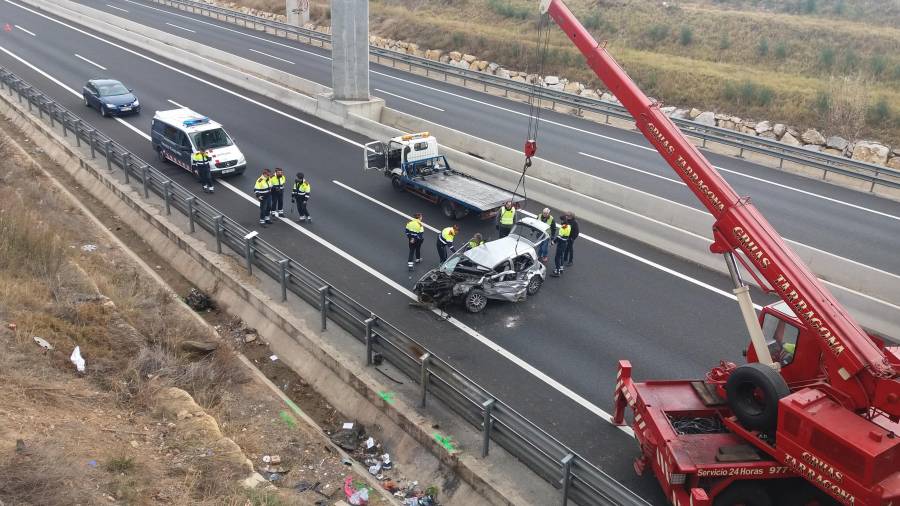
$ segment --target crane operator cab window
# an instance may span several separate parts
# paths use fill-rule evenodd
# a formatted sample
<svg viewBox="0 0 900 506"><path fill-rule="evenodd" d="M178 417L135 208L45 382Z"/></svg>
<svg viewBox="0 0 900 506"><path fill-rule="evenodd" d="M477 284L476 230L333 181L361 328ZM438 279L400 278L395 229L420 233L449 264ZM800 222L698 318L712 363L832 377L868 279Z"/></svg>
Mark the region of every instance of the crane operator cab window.
<svg viewBox="0 0 900 506"><path fill-rule="evenodd" d="M799 329L789 323L782 320L771 314L766 314L763 323L763 331L772 359L783 366L787 366L793 361L796 351L797 341L799 333Z"/></svg>

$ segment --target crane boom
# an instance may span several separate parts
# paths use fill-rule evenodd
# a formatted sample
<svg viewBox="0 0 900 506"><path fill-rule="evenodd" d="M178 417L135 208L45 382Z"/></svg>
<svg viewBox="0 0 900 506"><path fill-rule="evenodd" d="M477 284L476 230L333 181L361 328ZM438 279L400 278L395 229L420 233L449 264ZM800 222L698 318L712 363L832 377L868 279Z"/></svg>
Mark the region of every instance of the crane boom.
<svg viewBox="0 0 900 506"><path fill-rule="evenodd" d="M762 288L775 293L791 307L796 315L818 334L820 346L836 366L828 369L830 384L841 392L845 386L856 400L851 408L861 410L869 408L875 400L878 380L897 377L897 372L885 354L787 245L776 231L747 198L741 198L699 151L660 109L659 104L649 99L637 86L604 47L597 43L561 0L541 0L541 13L548 13L585 57L588 64L634 118L637 127L715 218L713 229L714 242L710 249L715 253L742 252L771 287ZM878 407L893 417L900 416L900 403L888 402ZM865 394L859 395L860 384Z"/></svg>

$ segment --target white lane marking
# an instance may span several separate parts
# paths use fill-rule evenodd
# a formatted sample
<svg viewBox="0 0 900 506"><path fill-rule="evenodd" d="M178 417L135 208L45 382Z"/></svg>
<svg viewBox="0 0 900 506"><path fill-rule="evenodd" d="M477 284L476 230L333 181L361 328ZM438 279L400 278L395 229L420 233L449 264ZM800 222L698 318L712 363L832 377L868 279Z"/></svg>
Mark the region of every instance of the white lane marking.
<svg viewBox="0 0 900 506"><path fill-rule="evenodd" d="M105 43L111 46L144 59L172 71L233 96L241 99L274 113L304 125L320 132L362 149L364 145L341 135L309 122L251 98L225 87L214 83L143 54L108 40L29 8L9 0L2 0L12 5L94 39ZM261 78L244 72L234 70L234 72L245 76L251 80L263 81L270 85L276 86L283 89L287 92L308 98L307 96L294 90L272 83ZM193 56L220 65L212 60L195 55Z"/></svg>
<svg viewBox="0 0 900 506"><path fill-rule="evenodd" d="M167 99L168 102L180 108L185 108L187 107L183 105L170 99Z"/></svg>
<svg viewBox="0 0 900 506"><path fill-rule="evenodd" d="M736 296L729 292L669 268L605 242L599 240L584 234L580 234L578 238L583 238L588 241L634 260L672 275L695 285L736 301ZM337 180L333 180L333 183L389 211L408 219L413 219L410 215L376 199ZM522 213L531 217L536 217L536 215L525 210L521 210ZM424 226L437 233L439 229L426 225ZM762 310L762 306L754 305L758 310Z"/></svg>
<svg viewBox="0 0 900 506"><path fill-rule="evenodd" d="M894 219L900 220L900 217L837 199L829 197L813 192L797 188L758 177L727 169L715 167L719 170L741 176L774 186L856 209ZM517 115L527 117L528 114L444 90L413 81L372 70L371 73L376 74L434 91L445 94ZM612 141L624 144L644 150L656 152L654 148L645 146L586 130L562 123L543 118L542 122Z"/></svg>
<svg viewBox="0 0 900 506"><path fill-rule="evenodd" d="M194 30L183 27L167 22L165 24L172 27L186 31L192 33L196 33L196 31Z"/></svg>
<svg viewBox="0 0 900 506"><path fill-rule="evenodd" d="M602 419L612 423L612 416L597 406L536 368L516 355L497 344L462 322L434 308L433 312L484 345L520 367L524 370ZM414 301L418 297L412 292L367 264L318 235L292 221L290 218L279 218L283 222L327 248L333 252ZM258 207L259 201L223 180L218 180L220 184ZM633 431L628 426L615 426L629 435L634 437Z"/></svg>
<svg viewBox="0 0 900 506"><path fill-rule="evenodd" d="M271 58L294 65L296 63L295 62L262 52L251 48L248 48L249 51L257 53L268 57Z"/></svg>
<svg viewBox="0 0 900 506"><path fill-rule="evenodd" d="M774 182L761 178L722 168L716 166L719 170L735 174L790 190L850 207L856 209L873 213L900 220L899 217L815 193ZM154 10L181 17L253 38L325 59L332 60L329 57L281 43L204 21L195 19L191 17L144 5L132 0L124 0L130 3ZM438 92L521 116L528 116L528 114L444 90L413 81L372 70L372 73ZM654 148L619 139L544 118L543 122L611 141L620 143L644 150L656 152Z"/></svg>
<svg viewBox="0 0 900 506"><path fill-rule="evenodd" d="M106 4L107 7L127 13L129 12L128 10L115 6L114 6L110 4Z"/></svg>
<svg viewBox="0 0 900 506"><path fill-rule="evenodd" d="M580 155L607 163L640 173L665 180L671 182L684 186L687 186L684 182L647 171L633 167L617 162L583 152L579 152Z"/></svg>
<svg viewBox="0 0 900 506"><path fill-rule="evenodd" d="M399 95L376 88L375 87L375 91L384 94L400 99L404 100L426 107L442 112L445 112L445 110L428 104Z"/></svg>
<svg viewBox="0 0 900 506"><path fill-rule="evenodd" d="M333 180L332 182L337 185L379 206L384 208L409 220L413 219L414 217L401 211L366 194L339 181ZM439 229L427 224L423 221L422 223L425 228L436 233L440 233Z"/></svg>
<svg viewBox="0 0 900 506"><path fill-rule="evenodd" d="M107 68L101 65L82 56L76 53L74 56L98 68L105 71L107 70Z"/></svg>
<svg viewBox="0 0 900 506"><path fill-rule="evenodd" d="M149 9L165 13L170 15L180 17L198 23L203 24L234 33L242 35L299 52L307 54L331 61L330 57L272 40L233 29L217 24L194 18L162 9L145 5L131 0L123 0L130 3Z"/></svg>
<svg viewBox="0 0 900 506"><path fill-rule="evenodd" d="M14 25L15 27L16 28L34 37L36 37L36 35L35 33L28 30L19 25Z"/></svg>

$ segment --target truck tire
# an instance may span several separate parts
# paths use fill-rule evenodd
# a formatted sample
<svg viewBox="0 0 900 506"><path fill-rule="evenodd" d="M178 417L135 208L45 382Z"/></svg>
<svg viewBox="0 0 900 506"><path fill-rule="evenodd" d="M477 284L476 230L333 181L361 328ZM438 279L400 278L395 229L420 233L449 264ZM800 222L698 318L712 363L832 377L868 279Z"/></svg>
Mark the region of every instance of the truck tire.
<svg viewBox="0 0 900 506"><path fill-rule="evenodd" d="M467 293L465 300L465 309L471 313L479 313L486 307L488 299L482 290L474 288Z"/></svg>
<svg viewBox="0 0 900 506"><path fill-rule="evenodd" d="M391 180L392 187L397 191L400 192L404 191L404 187L402 182L400 178L397 176L393 176Z"/></svg>
<svg viewBox="0 0 900 506"><path fill-rule="evenodd" d="M772 500L763 483L754 481L738 481L731 485L715 497L713 502L713 506L773 506Z"/></svg>
<svg viewBox="0 0 900 506"><path fill-rule="evenodd" d="M788 395L790 391L783 377L771 367L758 363L749 363L740 366L733 371L727 380L725 388L727 393L728 405L739 421L746 429L756 430L772 435L776 429L777 421L778 401Z"/></svg>
<svg viewBox="0 0 900 506"><path fill-rule="evenodd" d="M443 199L440 203L442 214L447 218L452 219L456 219L456 210L454 204L449 200Z"/></svg>

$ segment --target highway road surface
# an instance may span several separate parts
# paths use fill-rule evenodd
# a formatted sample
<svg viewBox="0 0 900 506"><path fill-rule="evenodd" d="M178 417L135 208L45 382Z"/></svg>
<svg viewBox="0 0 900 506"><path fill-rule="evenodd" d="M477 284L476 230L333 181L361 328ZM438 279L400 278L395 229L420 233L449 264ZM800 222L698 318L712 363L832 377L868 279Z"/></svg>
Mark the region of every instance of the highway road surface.
<svg viewBox="0 0 900 506"><path fill-rule="evenodd" d="M247 174L218 183L216 195L202 197L249 229L257 227L257 212L250 194L259 168L281 166L291 175L301 169L312 183L311 224L280 222L260 231L261 236L417 339L483 386L651 502L664 503L655 480L634 475L630 461L638 452L628 433L608 423L617 359L630 358L638 378L697 377L723 359L740 361L745 341L739 311L729 292L728 279L591 224L581 223L583 238L576 244L576 264L560 279L550 279L538 295L521 304L491 304L483 314L471 315L454 308L455 325L409 306L408 292L418 275L437 262L434 230L426 231L425 264L412 276L406 271L405 215L423 211L427 224L438 229L446 224L437 209L407 194L394 192L385 177L362 172L360 144L370 140L177 64L10 0L0 0L0 21L17 27L0 38L0 63L45 92L186 187L200 189L191 176L173 166L156 163L148 138L151 112L185 105L224 124L251 164ZM850 243L845 251L899 273L890 256L873 254L850 237L874 233L873 220L897 229L898 204L723 158L715 161L788 187L739 176L728 176L742 193L781 194L765 205L788 206L800 216L778 217L758 201L776 226L822 221L821 215L833 214L849 228L814 230L804 241L827 240L839 246ZM571 165L650 190L693 206L687 190L660 177L672 178L635 135L559 115L546 115L563 126L542 126L542 154L564 164L574 152L569 145L658 175L648 176L576 155ZM301 45L294 49L273 45L257 32L247 38L128 1L111 0L90 5L161 28L173 24L182 36L211 37L203 43L237 43L290 61L305 78L331 69L321 53ZM434 86L438 84L377 67L373 87L399 95L412 95L446 111L433 118L449 126L483 129L485 137L508 136L509 146L519 146L515 131L525 132L527 118L439 92L424 97L421 87L387 87L397 77ZM81 104L80 88L87 79L101 76L120 78L136 90L145 110L140 116L106 120ZM443 85L442 90L514 111L525 110L522 105ZM461 222L461 237L495 234L491 225L470 218ZM384 95L390 105L424 117L430 108ZM891 245L900 235L881 230L877 244ZM508 130L490 124L507 113ZM544 207L538 202L528 202L531 212ZM262 62L265 55L240 54ZM802 225L786 233L801 233ZM758 304L768 300L756 293Z"/></svg>

